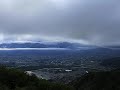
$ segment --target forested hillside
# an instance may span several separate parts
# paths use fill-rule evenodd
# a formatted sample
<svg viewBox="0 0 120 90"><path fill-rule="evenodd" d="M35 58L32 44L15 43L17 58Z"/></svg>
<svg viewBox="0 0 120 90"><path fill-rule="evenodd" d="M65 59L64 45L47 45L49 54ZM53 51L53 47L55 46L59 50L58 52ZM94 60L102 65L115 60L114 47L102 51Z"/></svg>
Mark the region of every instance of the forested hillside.
<svg viewBox="0 0 120 90"><path fill-rule="evenodd" d="M113 70L115 71L101 72L91 72L85 75L80 78L78 78L70 84L73 85L76 89L77 90L120 90L120 70Z"/></svg>
<svg viewBox="0 0 120 90"><path fill-rule="evenodd" d="M34 75L28 75L25 73L21 71L13 69L9 69L2 67L0 67L0 90L72 90L74 89L70 87L65 85L55 83L51 83L51 82L45 80L39 79Z"/></svg>

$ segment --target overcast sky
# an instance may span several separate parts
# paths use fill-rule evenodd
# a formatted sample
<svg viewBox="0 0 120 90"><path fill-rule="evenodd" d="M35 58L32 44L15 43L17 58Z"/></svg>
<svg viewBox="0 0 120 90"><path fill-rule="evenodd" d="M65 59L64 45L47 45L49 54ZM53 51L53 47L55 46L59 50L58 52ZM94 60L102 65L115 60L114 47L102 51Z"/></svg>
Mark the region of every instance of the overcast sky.
<svg viewBox="0 0 120 90"><path fill-rule="evenodd" d="M54 41L72 41L79 42L85 44L105 45L120 44L120 0L0 0L0 40L1 42L5 41L9 41L13 40L22 41L32 40L33 41L47 40Z"/></svg>

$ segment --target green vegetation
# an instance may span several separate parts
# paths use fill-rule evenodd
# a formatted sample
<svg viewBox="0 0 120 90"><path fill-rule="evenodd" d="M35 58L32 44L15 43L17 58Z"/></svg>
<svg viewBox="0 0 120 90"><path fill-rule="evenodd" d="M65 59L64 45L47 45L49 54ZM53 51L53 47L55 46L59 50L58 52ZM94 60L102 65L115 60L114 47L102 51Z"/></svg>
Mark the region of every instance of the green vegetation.
<svg viewBox="0 0 120 90"><path fill-rule="evenodd" d="M57 83L53 83L45 80L39 79L34 75L35 74L29 75L27 74L22 71L14 69L4 68L6 67L0 67L0 90L120 90L120 70L117 70L104 72L98 71L100 72L91 72L82 76L83 77L78 78L69 84L70 86L71 84L71 87L69 86Z"/></svg>
<svg viewBox="0 0 120 90"><path fill-rule="evenodd" d="M39 79L33 74L34 75L28 75L25 73L21 71L14 69L10 69L2 67L0 67L0 90L73 90L73 88L62 84L52 83L45 80Z"/></svg>
<svg viewBox="0 0 120 90"><path fill-rule="evenodd" d="M92 72L85 75L80 78L77 79L70 84L73 85L76 89L77 90L120 90L120 70L113 70L115 71L103 72Z"/></svg>

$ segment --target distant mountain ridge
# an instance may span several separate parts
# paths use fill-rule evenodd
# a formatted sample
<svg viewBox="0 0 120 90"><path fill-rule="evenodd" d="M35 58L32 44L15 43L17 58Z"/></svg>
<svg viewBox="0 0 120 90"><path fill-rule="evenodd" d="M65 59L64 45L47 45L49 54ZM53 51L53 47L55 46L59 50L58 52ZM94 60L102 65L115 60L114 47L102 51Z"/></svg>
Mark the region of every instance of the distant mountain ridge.
<svg viewBox="0 0 120 90"><path fill-rule="evenodd" d="M0 44L0 48L73 48L86 47L93 47L91 46L84 45L77 43L63 42L51 43L45 43L37 42L35 43L27 42L25 43L4 43Z"/></svg>

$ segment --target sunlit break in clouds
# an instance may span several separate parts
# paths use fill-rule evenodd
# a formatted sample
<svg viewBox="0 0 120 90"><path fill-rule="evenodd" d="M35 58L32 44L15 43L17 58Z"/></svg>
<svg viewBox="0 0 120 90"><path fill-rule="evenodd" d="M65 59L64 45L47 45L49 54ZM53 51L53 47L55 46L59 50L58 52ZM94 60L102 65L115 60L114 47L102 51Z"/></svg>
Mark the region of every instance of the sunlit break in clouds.
<svg viewBox="0 0 120 90"><path fill-rule="evenodd" d="M118 0L1 0L0 3L0 40L1 42L18 41L47 41L65 41L76 42L84 44L101 45L119 45L120 43L120 39L119 41L120 35L120 4L119 6L120 1Z"/></svg>

